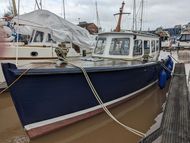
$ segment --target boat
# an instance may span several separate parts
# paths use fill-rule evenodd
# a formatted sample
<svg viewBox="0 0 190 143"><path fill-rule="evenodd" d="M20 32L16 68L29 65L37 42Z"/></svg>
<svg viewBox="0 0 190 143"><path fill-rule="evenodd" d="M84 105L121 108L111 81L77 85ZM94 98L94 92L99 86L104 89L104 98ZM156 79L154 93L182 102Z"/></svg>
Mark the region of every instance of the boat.
<svg viewBox="0 0 190 143"><path fill-rule="evenodd" d="M190 23L186 25L185 26L185 27L182 31L180 35L180 36L177 41L178 45L178 47L183 48L188 48L186 49L190 48Z"/></svg>
<svg viewBox="0 0 190 143"><path fill-rule="evenodd" d="M81 58L65 59L59 52L57 53L58 57L61 61L58 63L53 61L41 63L34 63L18 68L15 64L9 63L2 63L2 67L7 83L10 88L10 92L19 117L23 127L31 139L48 133L52 131L69 125L95 115L103 111L103 107L111 108L136 96L141 92L153 85L157 83L159 74L161 69L161 64L156 60L159 54L159 37L155 35L147 33L128 31L123 32L114 30L116 32L110 32L100 33L98 36L96 46L91 57Z"/></svg>
<svg viewBox="0 0 190 143"><path fill-rule="evenodd" d="M47 10L36 10L29 13L24 14L19 16L14 18L10 21L1 21L0 26L6 27L9 26L14 32L10 34L10 37L4 38L5 42L0 42L0 44L4 44L6 48L3 54L0 55L0 62L7 62L16 63L21 66L22 65L30 63L31 61L35 62L46 61L58 58L55 52L56 47L58 47L64 41L65 48L68 49L67 57L79 57L83 55L84 51L89 54L91 54L93 47L93 37L91 37L87 30L84 29L71 23L51 12ZM23 35L29 35L29 40L25 42L17 42L17 35L16 31ZM0 72L0 82L5 81L2 72ZM62 37L62 41L58 38L56 37ZM53 32L49 28L54 29ZM14 35L15 36L11 36L11 34Z"/></svg>
<svg viewBox="0 0 190 143"><path fill-rule="evenodd" d="M171 48L172 47L171 43L171 39L170 34L166 31L164 31L162 27L160 27L156 29L155 34L157 34L160 38L160 42L162 50L163 49Z"/></svg>

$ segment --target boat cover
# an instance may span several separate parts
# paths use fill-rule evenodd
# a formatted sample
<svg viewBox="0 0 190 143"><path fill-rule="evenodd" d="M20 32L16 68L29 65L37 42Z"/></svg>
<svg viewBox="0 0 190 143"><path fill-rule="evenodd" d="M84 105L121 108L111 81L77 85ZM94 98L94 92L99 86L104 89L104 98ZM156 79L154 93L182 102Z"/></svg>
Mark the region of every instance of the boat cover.
<svg viewBox="0 0 190 143"><path fill-rule="evenodd" d="M18 22L21 26L25 25L30 26L36 28L41 28L49 30L52 35L52 39L59 42L71 42L79 46L80 48L85 49L93 48L94 46L95 38L93 38L86 29L79 27L57 15L47 10L36 10L22 15L18 16L20 17L15 17L13 20L14 23L18 24Z"/></svg>

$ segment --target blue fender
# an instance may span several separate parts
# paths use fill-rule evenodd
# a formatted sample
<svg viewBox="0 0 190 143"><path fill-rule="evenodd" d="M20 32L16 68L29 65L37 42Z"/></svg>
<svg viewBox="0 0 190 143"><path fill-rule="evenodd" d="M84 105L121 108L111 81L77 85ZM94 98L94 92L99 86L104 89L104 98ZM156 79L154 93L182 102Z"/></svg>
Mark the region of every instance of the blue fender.
<svg viewBox="0 0 190 143"><path fill-rule="evenodd" d="M163 68L160 72L159 77L159 82L158 82L160 89L163 89L165 87L167 80L167 75L165 70Z"/></svg>
<svg viewBox="0 0 190 143"><path fill-rule="evenodd" d="M171 78L172 66L170 64L167 65L167 68L168 70L166 70L167 80ZM169 71L168 71L169 70Z"/></svg>

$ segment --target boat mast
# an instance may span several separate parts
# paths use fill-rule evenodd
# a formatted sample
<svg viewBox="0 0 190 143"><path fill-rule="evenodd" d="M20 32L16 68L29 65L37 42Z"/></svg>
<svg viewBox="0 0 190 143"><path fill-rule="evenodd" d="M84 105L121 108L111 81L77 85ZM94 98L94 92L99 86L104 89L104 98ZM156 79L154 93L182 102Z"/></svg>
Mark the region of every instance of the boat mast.
<svg viewBox="0 0 190 143"><path fill-rule="evenodd" d="M123 0L122 4L122 8L121 6L120 11L118 14L119 14L119 17L117 25L114 31L116 32L120 32L121 28L121 22L123 11L124 6L125 4ZM115 15L116 15L116 14L115 13Z"/></svg>
<svg viewBox="0 0 190 143"><path fill-rule="evenodd" d="M142 31L143 19L144 6L144 0L141 1L142 7L141 12L141 16L140 23L141 21L140 26L140 31Z"/></svg>
<svg viewBox="0 0 190 143"><path fill-rule="evenodd" d="M65 12L65 0L63 0L63 13L64 19L66 19Z"/></svg>
<svg viewBox="0 0 190 143"><path fill-rule="evenodd" d="M17 11L16 4L15 0L12 0L13 9L14 15L15 16L17 16Z"/></svg>
<svg viewBox="0 0 190 143"><path fill-rule="evenodd" d="M132 30L135 31L137 30L137 26L136 17L136 0L134 0L133 7L133 25Z"/></svg>
<svg viewBox="0 0 190 143"><path fill-rule="evenodd" d="M97 0L95 1L96 11L96 22L98 29L98 31L101 29L99 16L98 11L98 9Z"/></svg>

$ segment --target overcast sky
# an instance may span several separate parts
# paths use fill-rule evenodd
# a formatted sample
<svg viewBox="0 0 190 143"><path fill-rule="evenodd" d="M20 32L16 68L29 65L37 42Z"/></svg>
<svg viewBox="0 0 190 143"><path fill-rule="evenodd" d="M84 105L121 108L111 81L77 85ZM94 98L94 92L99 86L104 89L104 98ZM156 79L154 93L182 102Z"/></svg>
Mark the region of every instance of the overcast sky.
<svg viewBox="0 0 190 143"><path fill-rule="evenodd" d="M146 30L149 28L154 29L161 26L165 28L172 27L179 24L183 25L190 22L190 10L189 6L190 4L190 0L144 0L144 6L143 25L143 29ZM79 22L79 17L81 22L82 21L92 22L96 23L96 19L95 0L65 0L66 14L66 19L71 22L75 23L75 24ZM121 6L122 0L97 0L98 4L98 10L101 27L106 31L110 31L110 30L115 28L116 22L118 17L114 17L113 14L118 12ZM43 0L43 9L46 9L61 16L63 15L63 11L62 0ZM20 0L20 14L26 13L38 8L35 5L35 0ZM122 28L125 29L131 29L132 25L132 14L123 17ZM5 12L9 4L9 0L0 0L0 17ZM133 0L125 0L124 12L128 12L132 13ZM141 0L137 0L137 11Z"/></svg>

